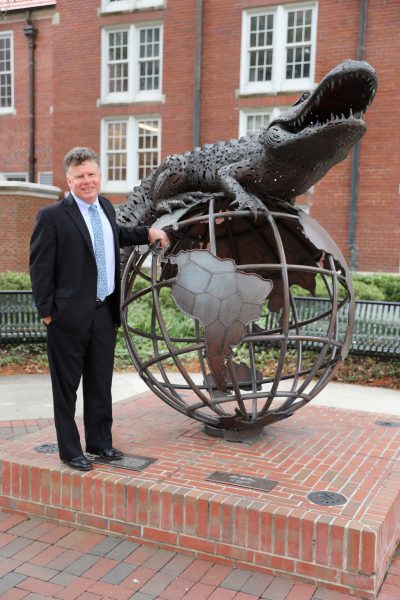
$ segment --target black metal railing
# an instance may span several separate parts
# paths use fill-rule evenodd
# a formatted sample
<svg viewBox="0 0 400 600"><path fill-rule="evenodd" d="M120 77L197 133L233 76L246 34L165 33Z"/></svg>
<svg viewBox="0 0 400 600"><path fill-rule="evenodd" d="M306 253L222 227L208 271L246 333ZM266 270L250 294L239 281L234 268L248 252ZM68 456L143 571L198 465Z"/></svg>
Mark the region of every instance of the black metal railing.
<svg viewBox="0 0 400 600"><path fill-rule="evenodd" d="M42 342L46 341L46 328L39 316L34 302L32 292L27 290L19 291L4 291L0 290L0 342L4 343L33 342Z"/></svg>
<svg viewBox="0 0 400 600"><path fill-rule="evenodd" d="M356 354L400 357L400 303L395 302L373 301L356 301L355 326L350 352ZM39 317L33 300L32 291L0 291L0 343L46 342L46 328ZM300 324L302 332L310 336L323 337L326 331L326 324L330 317L332 306L328 298L295 297L296 320L291 326L293 333ZM269 312L265 318L265 329L280 329L279 315ZM347 326L347 310L338 311L338 327L344 331ZM318 347L318 342L309 342L310 347Z"/></svg>

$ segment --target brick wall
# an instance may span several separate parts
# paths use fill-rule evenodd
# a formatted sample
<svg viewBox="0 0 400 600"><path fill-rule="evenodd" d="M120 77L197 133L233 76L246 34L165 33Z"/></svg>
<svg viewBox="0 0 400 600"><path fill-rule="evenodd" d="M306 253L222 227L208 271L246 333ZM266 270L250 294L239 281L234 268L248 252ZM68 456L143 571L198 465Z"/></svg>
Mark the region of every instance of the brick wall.
<svg viewBox="0 0 400 600"><path fill-rule="evenodd" d="M43 186L36 184L21 182L0 182L0 212L2 223L0 241L0 272L11 271L27 271L29 267L29 247L31 234L35 223L38 210L43 206L53 204L59 197L60 189L53 186Z"/></svg>
<svg viewBox="0 0 400 600"><path fill-rule="evenodd" d="M13 14L9 13L5 20L0 20L0 33L14 31L14 114L6 115L0 115L1 134L0 139L0 172L22 172L29 173L29 57L28 40L23 31L27 24L28 13L24 11ZM37 31L37 35L35 43L35 58L36 134L35 138L36 150L36 182L38 171L51 171L53 166L53 159L51 150L52 138L53 77L52 10L32 11L32 22Z"/></svg>

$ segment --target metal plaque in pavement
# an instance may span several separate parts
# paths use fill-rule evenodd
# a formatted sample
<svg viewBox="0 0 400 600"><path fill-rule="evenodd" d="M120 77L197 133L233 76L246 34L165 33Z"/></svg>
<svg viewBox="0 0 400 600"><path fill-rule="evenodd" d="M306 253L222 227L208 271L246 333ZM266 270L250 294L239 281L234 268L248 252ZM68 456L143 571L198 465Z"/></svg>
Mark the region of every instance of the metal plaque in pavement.
<svg viewBox="0 0 400 600"><path fill-rule="evenodd" d="M215 471L205 479L214 482L221 483L265 491L270 491L279 483L277 481L240 474L220 471Z"/></svg>
<svg viewBox="0 0 400 600"><path fill-rule="evenodd" d="M137 471L143 470L158 459L155 458L127 454L124 453L123 458L116 460L112 460L104 459L98 456L89 453L85 453L88 459L92 461L97 464L107 465L111 467L120 468Z"/></svg>

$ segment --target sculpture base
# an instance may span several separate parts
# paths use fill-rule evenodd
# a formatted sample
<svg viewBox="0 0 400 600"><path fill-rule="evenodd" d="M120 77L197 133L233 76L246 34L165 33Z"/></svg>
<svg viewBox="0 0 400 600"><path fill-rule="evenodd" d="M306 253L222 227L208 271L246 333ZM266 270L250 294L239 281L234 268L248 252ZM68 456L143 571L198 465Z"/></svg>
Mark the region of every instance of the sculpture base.
<svg viewBox="0 0 400 600"><path fill-rule="evenodd" d="M375 598L400 535L400 428L381 425L377 421L399 421L396 417L309 405L285 420L265 428L263 437L251 444L235 444L204 434L202 424L170 409L151 393L147 392L130 400L114 405L114 444L129 454L158 459L142 470L133 471L114 465L96 464L92 472L78 472L65 466L54 453L39 453L33 448L56 441L52 425L17 440L0 443L0 507L68 524L122 535L128 538L194 554L277 575L288 575L370 599ZM207 478L218 470L233 476L226 483L212 481ZM344 504L328 505L337 493L348 499ZM263 489L250 486L252 479L259 485L261 479L272 483ZM321 505L311 501L310 492L320 492Z"/></svg>
<svg viewBox="0 0 400 600"><path fill-rule="evenodd" d="M264 432L264 427L260 427L256 428L241 430L232 430L216 428L206 424L204 426L204 432L211 437L223 439L227 441L241 443L247 443L247 444L256 442L259 438L263 436Z"/></svg>

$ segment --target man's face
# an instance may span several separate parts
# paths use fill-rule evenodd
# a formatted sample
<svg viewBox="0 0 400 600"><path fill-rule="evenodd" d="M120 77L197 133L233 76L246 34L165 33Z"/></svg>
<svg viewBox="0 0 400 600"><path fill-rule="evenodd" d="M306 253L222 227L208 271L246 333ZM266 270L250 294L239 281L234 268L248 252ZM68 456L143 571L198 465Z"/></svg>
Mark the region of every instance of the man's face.
<svg viewBox="0 0 400 600"><path fill-rule="evenodd" d="M95 161L88 160L78 165L71 165L68 170L67 175L67 181L71 191L81 199L90 204L94 204L101 187L101 175L99 167Z"/></svg>

